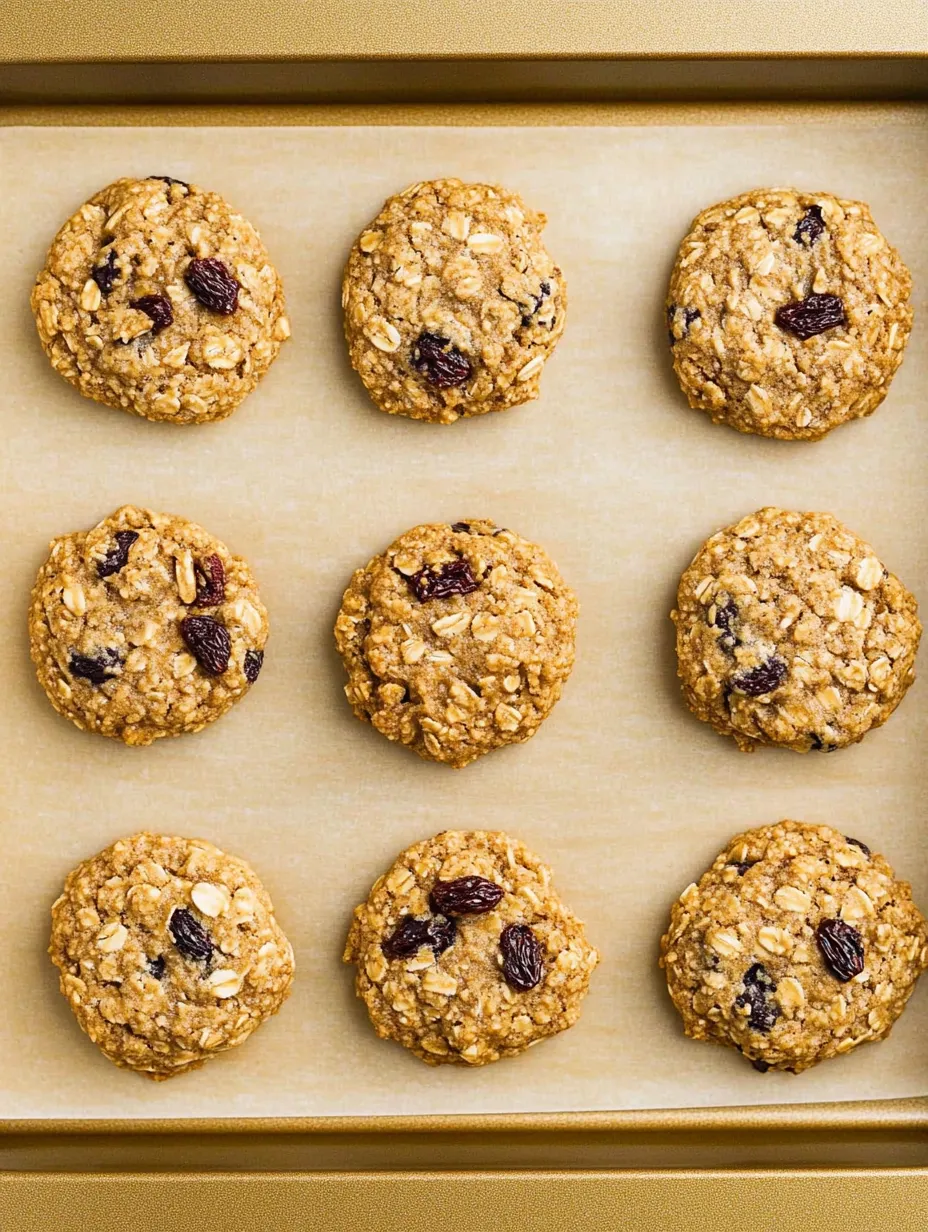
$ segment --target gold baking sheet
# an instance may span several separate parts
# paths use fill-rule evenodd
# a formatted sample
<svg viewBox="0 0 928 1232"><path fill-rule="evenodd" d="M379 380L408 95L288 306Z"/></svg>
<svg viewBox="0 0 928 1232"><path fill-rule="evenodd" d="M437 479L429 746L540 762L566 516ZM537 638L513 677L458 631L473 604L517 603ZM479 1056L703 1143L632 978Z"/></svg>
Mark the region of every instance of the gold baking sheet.
<svg viewBox="0 0 928 1232"><path fill-rule="evenodd" d="M915 109L866 125L832 115L800 124L499 128L3 129L0 163L8 171L0 218L7 277L0 308L4 448L0 460L0 599L9 627L1 727L4 838L0 935L0 1085L4 1118L336 1117L630 1110L880 1099L925 1095L928 1084L918 1046L926 1008L922 989L888 1042L802 1076L758 1075L732 1053L684 1041L653 960L670 899L705 866L735 829L789 815L835 823L884 851L928 903L921 759L928 707L918 684L897 717L862 745L828 760L765 752L747 758L686 715L676 693L669 611L678 574L706 533L765 502L831 509L866 536L917 594L928 595L923 460L928 433L920 401L927 365L921 327L884 408L817 445L792 446L740 437L687 410L674 388L659 313L673 252L691 217L705 203L757 183L792 182L864 197L925 286L926 129ZM193 179L223 192L259 226L286 281L296 336L263 385L228 423L188 431L144 423L83 401L49 371L26 307L31 278L57 225L92 191L118 174L155 172ZM331 646L331 623L350 570L415 522L486 514L544 543L582 598L578 664L561 703L536 739L455 774L402 753L356 722L341 697L342 670ZM197 1073L159 1087L111 1068L76 1030L44 954L48 908L68 867L122 833L144 826L202 834L251 860L265 879L298 954L297 991L280 1016L244 1047ZM402 846L450 824L508 827L544 854L605 957L578 1028L524 1057L480 1071L430 1070L373 1037L338 959L350 909ZM128 499L194 517L253 562L272 615L272 641L262 682L249 699L206 733L133 751L78 733L53 714L32 679L23 628L28 589L52 534L87 525ZM445 429L390 419L372 409L347 366L340 334L337 289L346 248L388 193L416 178L449 173L506 182L549 213L548 243L568 274L570 324L535 405Z"/></svg>

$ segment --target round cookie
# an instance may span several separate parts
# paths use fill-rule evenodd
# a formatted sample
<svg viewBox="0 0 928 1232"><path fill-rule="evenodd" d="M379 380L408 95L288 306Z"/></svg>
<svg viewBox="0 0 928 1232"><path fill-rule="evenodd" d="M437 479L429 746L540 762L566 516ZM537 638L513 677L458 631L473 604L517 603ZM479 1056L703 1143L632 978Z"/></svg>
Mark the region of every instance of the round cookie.
<svg viewBox="0 0 928 1232"><path fill-rule="evenodd" d="M516 1054L576 1023L599 953L587 942L582 925L552 889L550 869L516 840L501 832L447 831L403 851L388 872L376 882L366 902L356 907L343 959L357 965L356 989L380 1038L396 1040L428 1064L463 1063L480 1066Z"/></svg>
<svg viewBox="0 0 928 1232"><path fill-rule="evenodd" d="M692 883L672 906L669 930L661 940L661 959L671 997L682 1017L686 1036L735 1047L761 1071L774 1068L798 1073L821 1061L887 1036L928 962L928 936L924 917L912 901L909 884L897 880L886 860L859 841L826 826L785 821L736 836L696 885Z"/></svg>
<svg viewBox="0 0 928 1232"><path fill-rule="evenodd" d="M82 1029L112 1062L160 1081L199 1066L218 1052L241 1044L266 1019L277 1012L289 994L294 972L293 950L275 918L270 897L249 865L204 841L142 833L117 842L70 873L53 908L50 956L60 972L60 986Z"/></svg>
<svg viewBox="0 0 928 1232"><path fill-rule="evenodd" d="M761 189L746 193L701 212L681 245L671 277L666 309L675 372L691 406L742 432L783 439L816 440L847 420L869 415L880 405L902 360L913 317L909 301L911 278L897 251L881 235L865 203L789 189Z"/></svg>
<svg viewBox="0 0 928 1232"><path fill-rule="evenodd" d="M197 731L224 714L253 685L262 667L268 631L267 614L248 564L198 525L176 516L125 506L87 532L77 532L54 539L33 589L28 623L31 653L39 681L55 709L79 728L122 740L128 745L146 745L159 738Z"/></svg>
<svg viewBox="0 0 928 1232"><path fill-rule="evenodd" d="M563 276L540 240L546 217L528 208L518 195L499 187L446 179L415 184L392 198L354 244L345 269L342 298L346 333L351 361L376 405L385 412L441 423L511 407L537 398L541 373L565 326L566 288Z"/></svg>
<svg viewBox="0 0 928 1232"><path fill-rule="evenodd" d="M409 531L353 575L336 622L335 639L350 679L344 690L358 718L370 722L389 739L410 747L424 758L461 768L485 752L532 737L555 704L573 666L577 600L546 553L539 547L488 520L472 519L452 524L424 524Z"/></svg>
<svg viewBox="0 0 928 1232"><path fill-rule="evenodd" d="M916 601L870 547L829 514L789 512L769 506L712 536L702 547L680 580L675 612L678 671L686 701L694 714L749 752L759 744L773 744L799 751L830 751L857 742L891 715L915 678L914 663L921 632Z"/></svg>
<svg viewBox="0 0 928 1232"><path fill-rule="evenodd" d="M226 418L258 383L290 334L281 282L255 229L219 196L168 177L154 176L143 179L122 178L92 197L57 233L30 298L41 342L54 368L86 397L149 419L185 425Z"/></svg>

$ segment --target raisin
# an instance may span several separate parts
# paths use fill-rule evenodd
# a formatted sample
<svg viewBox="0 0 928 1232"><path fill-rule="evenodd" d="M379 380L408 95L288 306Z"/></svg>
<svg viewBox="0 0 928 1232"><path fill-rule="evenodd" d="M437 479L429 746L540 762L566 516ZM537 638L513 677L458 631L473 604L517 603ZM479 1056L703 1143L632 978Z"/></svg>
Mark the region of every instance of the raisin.
<svg viewBox="0 0 928 1232"><path fill-rule="evenodd" d="M180 626L182 635L189 649L203 669L211 675L221 675L227 670L231 652L231 641L229 633L225 626L210 616L191 616L182 620Z"/></svg>
<svg viewBox="0 0 928 1232"><path fill-rule="evenodd" d="M771 1067L768 1063L760 1059L753 1059L751 1062L753 1068L760 1073L767 1073Z"/></svg>
<svg viewBox="0 0 928 1232"><path fill-rule="evenodd" d="M471 525L465 522L457 522L451 525L451 531L458 533L471 533Z"/></svg>
<svg viewBox="0 0 928 1232"><path fill-rule="evenodd" d="M780 328L793 334L802 340L810 338L832 329L848 325L844 307L840 298L831 294L812 294L800 301L796 301L776 309L775 322Z"/></svg>
<svg viewBox="0 0 928 1232"><path fill-rule="evenodd" d="M185 272L185 281L197 300L207 308L222 315L230 315L237 310L240 285L224 263L217 258L193 258Z"/></svg>
<svg viewBox="0 0 928 1232"><path fill-rule="evenodd" d="M779 657L772 657L764 663L739 674L732 679L732 686L734 690L752 697L758 697L773 691L782 684L787 674L787 664Z"/></svg>
<svg viewBox="0 0 928 1232"><path fill-rule="evenodd" d="M112 648L108 648L95 657L79 655L72 651L70 655L69 666L71 674L75 677L88 680L92 685L99 686L119 673L115 669L121 666L122 660L118 652Z"/></svg>
<svg viewBox="0 0 928 1232"><path fill-rule="evenodd" d="M769 1032L779 1015L778 1008L769 1000L776 986L762 964L754 963L743 976L744 992L734 1001L738 1007L749 1007L748 1024L751 1029L764 1033Z"/></svg>
<svg viewBox="0 0 928 1232"><path fill-rule="evenodd" d="M111 292L118 276L118 270L116 260L116 253L114 249L110 249L101 265L91 270L91 276L98 286L101 292L105 296Z"/></svg>
<svg viewBox="0 0 928 1232"><path fill-rule="evenodd" d="M857 847L864 852L864 854L869 858L872 854L871 849L865 843L850 836L845 835L845 840L849 843Z"/></svg>
<svg viewBox="0 0 928 1232"><path fill-rule="evenodd" d="M114 547L109 548L103 560L97 562L98 575L102 578L110 576L122 570L128 562L129 551L131 547L140 536L136 531L118 531L115 535L116 543Z"/></svg>
<svg viewBox="0 0 928 1232"><path fill-rule="evenodd" d="M734 861L729 862L729 866L734 867L740 876L743 876L747 870L754 866L757 861Z"/></svg>
<svg viewBox="0 0 928 1232"><path fill-rule="evenodd" d="M808 208L796 226L793 238L799 243L811 248L814 243L826 230L821 207L815 204Z"/></svg>
<svg viewBox="0 0 928 1232"><path fill-rule="evenodd" d="M735 632L735 626L739 615L737 606L732 599L728 598L724 604L717 605L714 614L712 623L723 632L718 640L724 649L731 651L739 643L739 639Z"/></svg>
<svg viewBox="0 0 928 1232"><path fill-rule="evenodd" d="M864 949L861 935L857 930L840 919L835 918L823 920L816 930L816 940L826 966L837 979L843 982L848 982L864 970Z"/></svg>
<svg viewBox="0 0 928 1232"><path fill-rule="evenodd" d="M428 945L437 957L452 945L456 936L456 926L453 920L442 916L434 916L423 919L408 915L403 917L393 935L382 942L382 950L388 959L408 957L417 953L420 948Z"/></svg>
<svg viewBox="0 0 928 1232"><path fill-rule="evenodd" d="M814 751L822 751L826 753L831 753L837 750L838 745L825 743L818 734L814 732L810 734L811 748Z"/></svg>
<svg viewBox="0 0 928 1232"><path fill-rule="evenodd" d="M667 309L668 332L669 342L672 347L677 341L687 338L690 327L696 320L701 319L701 312L697 309L685 308L679 309L677 305L669 305ZM678 311L682 313L680 321L681 334L679 338L673 333Z"/></svg>
<svg viewBox="0 0 928 1232"><path fill-rule="evenodd" d="M264 650L248 650L244 656L243 669L246 679L251 685L256 681L262 669L264 658Z"/></svg>
<svg viewBox="0 0 928 1232"><path fill-rule="evenodd" d="M412 366L433 386L440 389L459 387L465 384L472 376L472 367L470 361L450 340L439 335L423 331L412 348L411 359Z"/></svg>
<svg viewBox="0 0 928 1232"><path fill-rule="evenodd" d="M199 961L208 961L212 956L213 948L209 935L190 911L184 908L179 908L172 913L168 922L168 927L177 948L184 957Z"/></svg>
<svg viewBox="0 0 928 1232"><path fill-rule="evenodd" d="M479 584L475 578L468 562L462 558L443 565L434 570L427 566L406 580L421 603L434 599L442 599L457 595L466 595L478 589Z"/></svg>
<svg viewBox="0 0 928 1232"><path fill-rule="evenodd" d="M169 176L159 175L153 175L146 178L155 179L163 182L169 186L175 184L180 186L189 191L190 185L186 182L180 180Z"/></svg>
<svg viewBox="0 0 928 1232"><path fill-rule="evenodd" d="M162 979L165 972L165 957L162 955L148 961L148 968L152 976L158 980Z"/></svg>
<svg viewBox="0 0 928 1232"><path fill-rule="evenodd" d="M533 297L533 306L530 312L522 316L521 324L525 329L531 325L532 319L540 310L541 306L544 301L551 293L551 287L549 281L545 280L540 283L539 294Z"/></svg>
<svg viewBox="0 0 928 1232"><path fill-rule="evenodd" d="M494 882L477 875L469 875L449 881L436 881L429 898L429 905L434 912L449 916L472 914L482 914L494 909L503 897L503 888Z"/></svg>
<svg viewBox="0 0 928 1232"><path fill-rule="evenodd" d="M500 937L500 948L503 958L503 975L509 985L519 991L528 991L540 984L543 974L542 948L532 929L526 924L512 924L504 928Z"/></svg>
<svg viewBox="0 0 928 1232"><path fill-rule="evenodd" d="M165 296L156 294L143 296L138 299L129 301L129 306L145 313L152 321L151 333L156 335L172 324L174 319L172 306L170 300Z"/></svg>
<svg viewBox="0 0 928 1232"><path fill-rule="evenodd" d="M203 562L197 564L196 591L195 604L201 607L216 607L225 600L225 577L223 564L219 556L214 553Z"/></svg>

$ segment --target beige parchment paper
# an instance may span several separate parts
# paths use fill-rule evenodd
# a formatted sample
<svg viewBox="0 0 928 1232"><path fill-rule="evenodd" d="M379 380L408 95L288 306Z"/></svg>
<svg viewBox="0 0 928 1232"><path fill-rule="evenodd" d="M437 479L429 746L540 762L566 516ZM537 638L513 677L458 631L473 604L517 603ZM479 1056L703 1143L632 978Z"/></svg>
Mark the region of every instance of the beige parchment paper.
<svg viewBox="0 0 928 1232"><path fill-rule="evenodd" d="M765 751L747 757L688 715L677 694L670 612L678 576L705 535L764 503L831 510L862 534L928 605L928 430L925 289L928 285L928 126L916 123L860 124L849 117L818 124L563 128L0 129L0 374L0 1116L13 1117L285 1116L621 1109L862 1099L925 1094L928 988L919 990L889 1041L800 1076L756 1073L733 1052L685 1041L655 962L669 903L738 829L788 816L831 823L886 853L928 908L925 806L928 681L920 681L886 728L831 758ZM814 445L744 438L687 409L672 379L660 313L674 249L700 207L751 186L778 182L865 198L916 274L917 323L907 359L882 410ZM154 173L196 181L221 192L258 225L286 282L295 336L260 389L224 424L183 429L148 423L83 400L51 372L36 340L27 298L55 229L91 193L118 175ZM535 539L550 551L582 600L577 666L561 702L536 739L457 772L418 761L352 718L330 632L349 573L414 523L486 515ZM266 881L299 958L294 997L249 1043L195 1073L158 1086L110 1066L76 1028L46 956L49 906L75 862L139 827L204 836L250 860ZM339 958L351 909L403 846L446 827L501 827L520 835L543 855L604 956L579 1026L523 1057L479 1070L428 1068L373 1035ZM340 272L349 244L387 195L411 181L444 174L508 183L549 214L547 240L570 282L569 326L535 405L446 428L389 418L373 409L346 362L339 315ZM204 733L136 751L77 731L53 713L32 676L24 627L29 588L53 534L87 526L129 501L195 518L252 562L271 613L272 635L262 681L246 701Z"/></svg>

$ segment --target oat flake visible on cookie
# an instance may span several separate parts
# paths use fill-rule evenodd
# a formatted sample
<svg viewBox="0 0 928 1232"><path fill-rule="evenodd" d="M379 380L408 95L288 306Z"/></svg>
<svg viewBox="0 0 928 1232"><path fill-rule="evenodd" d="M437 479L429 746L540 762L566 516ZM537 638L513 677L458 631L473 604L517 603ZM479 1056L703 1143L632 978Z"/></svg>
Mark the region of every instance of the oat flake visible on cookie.
<svg viewBox="0 0 928 1232"><path fill-rule="evenodd" d="M770 506L715 534L705 543L681 578L673 618L677 629L678 671L687 703L695 715L736 740L742 750L751 751L759 744L773 744L801 751L829 751L854 743L891 716L915 678L914 663L921 633L915 599L866 544L830 514L789 512Z"/></svg>
<svg viewBox="0 0 928 1232"><path fill-rule="evenodd" d="M498 187L447 179L416 184L390 199L353 246L344 275L343 304L350 357L373 401L385 412L442 423L512 407L537 397L542 369L563 331L566 311L565 279L540 242L545 216L529 209L518 195Z"/></svg>
<svg viewBox="0 0 928 1232"><path fill-rule="evenodd" d="M461 768L485 752L531 737L556 703L573 665L577 601L543 549L485 519L469 519L452 524L426 524L410 530L356 573L344 595L335 630L336 643L350 678L345 692L358 718L369 721L388 738L412 748L422 757Z"/></svg>
<svg viewBox="0 0 928 1232"><path fill-rule="evenodd" d="M865 203L787 189L752 190L701 212L681 245L671 278L666 310L674 368L690 404L740 431L784 439L817 440L842 422L871 414L882 402L902 358L912 323L911 278L897 251L883 238Z"/></svg>
<svg viewBox="0 0 928 1232"><path fill-rule="evenodd" d="M885 859L857 840L828 827L785 821L736 836L696 885L691 883L672 907L669 930L661 939L661 959L671 997L681 1015L687 1036L735 1047L761 1071L774 1068L798 1073L823 1060L845 1053L862 1043L886 1038L928 963L926 920L912 901L910 885L897 879Z"/></svg>
<svg viewBox="0 0 928 1232"><path fill-rule="evenodd" d="M357 965L356 986L379 1037L400 1042L426 1063L482 1065L517 1053L575 1024L599 955L587 940L581 923L562 902L552 887L550 870L517 840L500 832L446 831L403 852L355 911L343 959Z"/></svg>
<svg viewBox="0 0 928 1232"><path fill-rule="evenodd" d="M255 229L219 196L168 177L154 176L143 179L120 179L94 196L63 226L53 242L31 296L41 342L55 370L89 398L149 419L188 424L221 419L230 414L264 375L290 333L281 282Z"/></svg>

